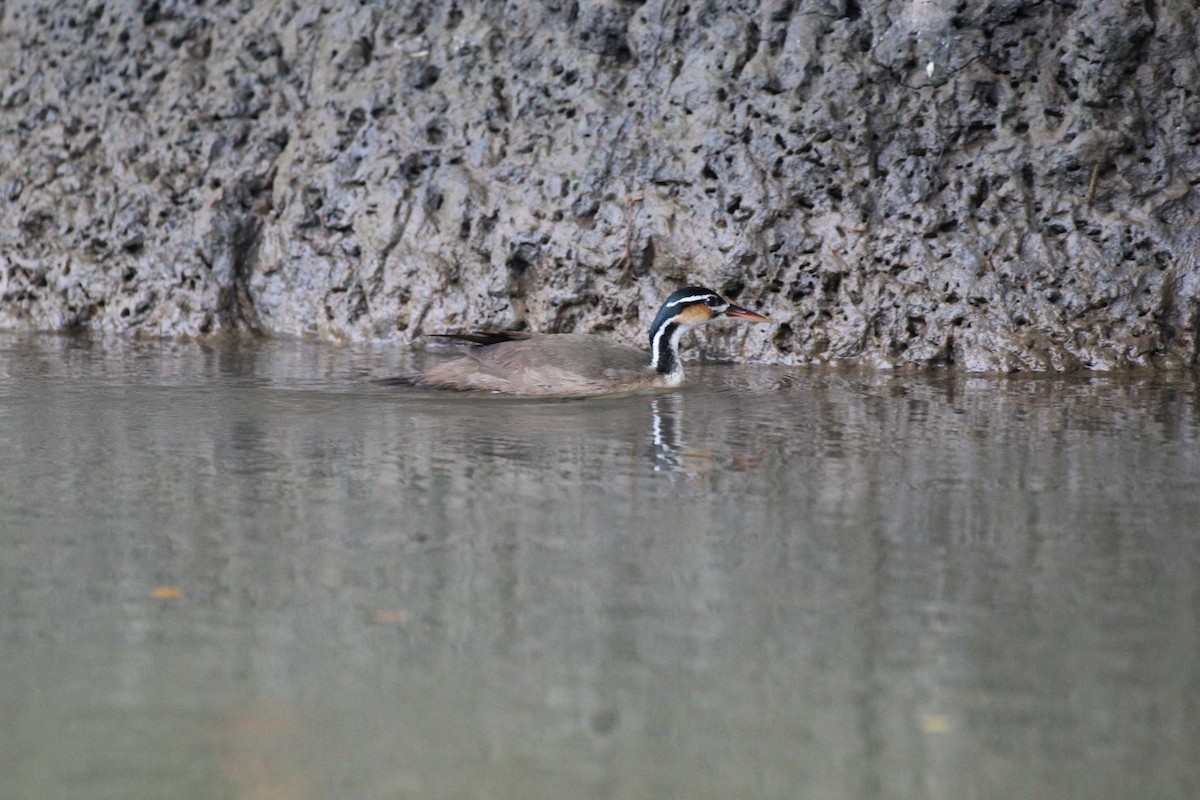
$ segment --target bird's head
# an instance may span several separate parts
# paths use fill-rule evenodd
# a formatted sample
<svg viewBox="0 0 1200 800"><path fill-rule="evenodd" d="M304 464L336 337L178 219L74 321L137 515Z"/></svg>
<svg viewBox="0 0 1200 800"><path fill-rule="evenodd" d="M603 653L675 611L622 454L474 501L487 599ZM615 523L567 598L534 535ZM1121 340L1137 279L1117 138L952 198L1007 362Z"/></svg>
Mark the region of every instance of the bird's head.
<svg viewBox="0 0 1200 800"><path fill-rule="evenodd" d="M682 369L676 352L679 340L685 331L723 317L760 321L770 321L768 317L733 304L712 290L700 287L690 286L675 291L664 302L650 329L651 355L650 366L659 372L672 377L677 382L682 379Z"/></svg>
<svg viewBox="0 0 1200 800"><path fill-rule="evenodd" d="M733 304L714 291L702 287L690 286L675 291L664 301L650 330L656 331L669 322L673 322L687 328L698 326L723 317L743 319L754 321L771 321L768 317Z"/></svg>

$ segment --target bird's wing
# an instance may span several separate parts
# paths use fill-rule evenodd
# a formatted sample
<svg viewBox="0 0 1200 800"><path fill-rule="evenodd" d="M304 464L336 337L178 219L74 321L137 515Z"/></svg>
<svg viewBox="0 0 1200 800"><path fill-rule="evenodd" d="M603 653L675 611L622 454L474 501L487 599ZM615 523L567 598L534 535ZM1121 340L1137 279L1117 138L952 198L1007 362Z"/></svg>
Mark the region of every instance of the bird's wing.
<svg viewBox="0 0 1200 800"><path fill-rule="evenodd" d="M485 347L505 342L526 340L536 335L528 332L516 331L473 331L464 333L442 334L429 334L429 338L435 338L462 342Z"/></svg>
<svg viewBox="0 0 1200 800"><path fill-rule="evenodd" d="M502 391L518 394L588 394L609 391L621 385L643 383L651 373L647 354L637 349L613 343L596 336L568 334L522 334L521 338L503 340L492 344L478 344L470 348L465 357L435 366L421 377L421 385L448 388Z"/></svg>
<svg viewBox="0 0 1200 800"><path fill-rule="evenodd" d="M649 361L648 355L637 349L611 342L598 336L571 334L553 334L549 335L533 335L523 340L502 343L473 351L471 356L487 367L509 374L514 374L534 368L574 374L587 378L603 378L611 371L640 371L647 368Z"/></svg>

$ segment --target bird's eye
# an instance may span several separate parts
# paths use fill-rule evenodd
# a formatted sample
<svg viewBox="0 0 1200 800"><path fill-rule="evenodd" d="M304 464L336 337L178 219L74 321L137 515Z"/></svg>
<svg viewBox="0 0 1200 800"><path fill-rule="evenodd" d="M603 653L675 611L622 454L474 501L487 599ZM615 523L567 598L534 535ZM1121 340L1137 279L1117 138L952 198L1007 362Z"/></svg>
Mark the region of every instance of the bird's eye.
<svg viewBox="0 0 1200 800"><path fill-rule="evenodd" d="M710 307L716 307L722 304L721 298L714 296L709 296L704 302Z"/></svg>

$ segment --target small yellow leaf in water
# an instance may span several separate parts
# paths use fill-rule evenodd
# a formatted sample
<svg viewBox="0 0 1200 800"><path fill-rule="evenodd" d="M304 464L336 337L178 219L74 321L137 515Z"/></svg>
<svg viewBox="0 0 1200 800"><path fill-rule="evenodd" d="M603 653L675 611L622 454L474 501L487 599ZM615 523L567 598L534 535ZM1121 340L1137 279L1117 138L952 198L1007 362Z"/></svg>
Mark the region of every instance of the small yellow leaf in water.
<svg viewBox="0 0 1200 800"><path fill-rule="evenodd" d="M156 599L175 599L182 598L184 593L181 588L173 586L158 586L153 589L152 593L152 597Z"/></svg>
<svg viewBox="0 0 1200 800"><path fill-rule="evenodd" d="M941 714L928 714L921 717L920 726L923 733L932 734L942 734L947 733L951 730L953 726L951 718L947 715Z"/></svg>

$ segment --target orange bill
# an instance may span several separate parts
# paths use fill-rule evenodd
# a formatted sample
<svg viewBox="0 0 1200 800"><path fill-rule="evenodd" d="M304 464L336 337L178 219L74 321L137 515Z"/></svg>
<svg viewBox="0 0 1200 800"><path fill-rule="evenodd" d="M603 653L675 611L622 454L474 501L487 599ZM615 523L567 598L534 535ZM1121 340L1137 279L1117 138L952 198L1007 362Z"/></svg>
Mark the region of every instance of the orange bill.
<svg viewBox="0 0 1200 800"><path fill-rule="evenodd" d="M768 322L773 321L768 317L754 312L742 307L731 304L724 312L724 316L743 319Z"/></svg>

